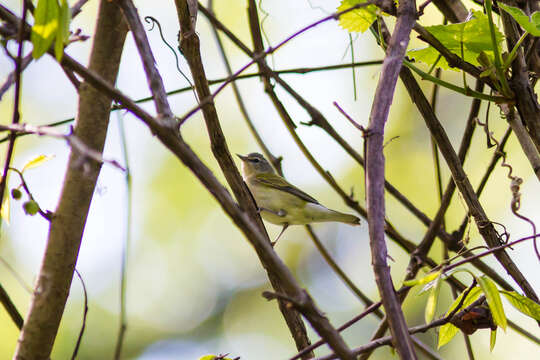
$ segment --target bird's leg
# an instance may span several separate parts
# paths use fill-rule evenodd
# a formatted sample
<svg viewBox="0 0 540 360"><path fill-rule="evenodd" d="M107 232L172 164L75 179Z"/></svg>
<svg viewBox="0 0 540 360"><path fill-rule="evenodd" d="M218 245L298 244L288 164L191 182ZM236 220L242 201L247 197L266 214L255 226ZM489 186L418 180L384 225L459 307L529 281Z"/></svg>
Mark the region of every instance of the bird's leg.
<svg viewBox="0 0 540 360"><path fill-rule="evenodd" d="M277 212L266 208L260 207L259 206L258 211L260 214L262 211L266 211L271 213L277 216L281 217L285 217L287 214L287 212L285 210L281 209L278 211Z"/></svg>
<svg viewBox="0 0 540 360"><path fill-rule="evenodd" d="M271 242L272 247L274 247L277 242L286 229L288 228L289 224L290 223L284 223L283 227L281 231L277 237L273 242Z"/></svg>

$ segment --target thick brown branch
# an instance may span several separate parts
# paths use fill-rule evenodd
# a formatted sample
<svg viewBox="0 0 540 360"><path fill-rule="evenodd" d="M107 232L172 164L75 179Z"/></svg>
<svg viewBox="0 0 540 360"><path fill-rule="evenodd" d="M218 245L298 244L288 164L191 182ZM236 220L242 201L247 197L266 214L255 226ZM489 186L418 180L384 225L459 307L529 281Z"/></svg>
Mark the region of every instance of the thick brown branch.
<svg viewBox="0 0 540 360"><path fill-rule="evenodd" d="M406 0L399 3L396 26L387 49L373 103L367 133L366 180L367 207L372 261L375 277L387 316L393 342L399 355L403 359L417 359L413 348L399 300L394 289L387 260L387 249L384 236L385 216L384 183L384 166L385 162L383 153L384 139L384 130L399 73L409 40L410 33L415 22L415 2L411 0Z"/></svg>
<svg viewBox="0 0 540 360"><path fill-rule="evenodd" d="M83 170L80 165L80 155L76 152L72 152L69 159L68 167L58 206L51 222L47 245L30 307L16 350L14 359L48 359L56 336L69 291L77 258L86 219L102 163L93 161ZM127 29L116 6L107 1L103 0L100 7L89 68L111 83L115 82ZM79 94L79 107L75 135L96 152L102 152L107 130L111 98L101 93L85 82L81 86Z"/></svg>

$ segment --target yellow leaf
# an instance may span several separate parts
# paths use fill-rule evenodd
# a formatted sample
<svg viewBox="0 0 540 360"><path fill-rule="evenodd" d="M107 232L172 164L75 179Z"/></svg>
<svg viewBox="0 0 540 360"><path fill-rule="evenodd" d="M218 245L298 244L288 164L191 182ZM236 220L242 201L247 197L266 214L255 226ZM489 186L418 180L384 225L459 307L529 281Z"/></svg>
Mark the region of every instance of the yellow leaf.
<svg viewBox="0 0 540 360"><path fill-rule="evenodd" d="M45 162L50 160L55 156L53 155L40 155L27 162L23 167L21 171L22 173L26 170L31 169L37 167L41 165Z"/></svg>
<svg viewBox="0 0 540 360"><path fill-rule="evenodd" d="M7 225L9 225L10 213L10 205L9 196L6 196L4 201L1 207L0 212L0 219L5 221Z"/></svg>

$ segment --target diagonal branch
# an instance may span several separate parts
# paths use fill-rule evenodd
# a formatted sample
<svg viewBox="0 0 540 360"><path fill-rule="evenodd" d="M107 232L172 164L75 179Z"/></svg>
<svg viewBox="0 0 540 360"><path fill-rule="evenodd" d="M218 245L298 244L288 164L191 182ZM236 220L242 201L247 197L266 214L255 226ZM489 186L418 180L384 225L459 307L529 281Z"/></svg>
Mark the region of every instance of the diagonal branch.
<svg viewBox="0 0 540 360"><path fill-rule="evenodd" d="M494 247L499 245L499 237L492 224L487 217L472 187L456 153L455 152L442 126L438 120L422 91L409 69L402 68L400 76L406 87L409 94L421 113L432 135L435 139L449 167L457 187L464 198L469 210L475 221L480 233L489 247ZM537 302L538 298L534 290L526 279L506 252L502 251L496 253L496 257L505 269L519 285L528 297Z"/></svg>
<svg viewBox="0 0 540 360"><path fill-rule="evenodd" d="M301 350L309 346L311 343L309 339L305 325L298 311L290 307L286 302L281 299L277 299L279 308L282 314L294 340L298 350ZM232 84L232 88L239 108L252 134L263 151L266 157L272 164L278 173L282 175L281 162L281 157L277 158L272 154L257 131L249 115L235 80ZM218 32L213 26L212 30L229 77L232 76L233 72ZM282 292L281 286L278 282L272 281L274 288L277 292ZM314 357L313 352L307 352L302 358L307 359ZM213 13L213 1L208 1L209 11Z"/></svg>
<svg viewBox="0 0 540 360"><path fill-rule="evenodd" d="M272 87L265 86L265 90L270 97L283 121L297 145L316 170L340 196L347 205L366 218L367 212L360 204L349 196L337 183L330 173L324 170L316 161L295 132L295 125L275 94ZM362 164L364 160L344 141L340 141L339 136L320 112L299 95L281 78L277 72L270 69L263 60L257 62L262 69L258 74L264 78L270 76L279 84L313 117L309 124L314 124L320 126L326 131L354 158ZM213 26L221 31L240 49L250 57L255 58L256 54L252 51L207 9L199 2L199 11L210 21ZM410 253L416 246L397 232L390 222L386 221L385 231L387 235L406 251ZM481 261L474 261L473 265L494 280L502 287L506 289L512 289L511 285L501 276L497 272ZM431 219L417 209L406 199L401 199L397 190L393 193L389 185L388 190L427 226L431 223ZM442 240L450 244L458 243L450 234L440 231L439 235Z"/></svg>
<svg viewBox="0 0 540 360"><path fill-rule="evenodd" d="M260 218L256 213L255 205L233 162L220 126L215 107L212 101L203 105L202 110L210 137L212 150L227 180L240 204L241 208L246 211L257 221L257 226L260 232L265 231ZM197 14L191 13L187 1L175 0L180 26L180 33L179 38L180 48L187 60L191 70L199 99L205 99L211 95L201 58L199 46L199 39L195 31L193 18ZM340 335L325 316L320 313L305 290L301 290L294 281L294 286L284 287L290 297L295 298L295 304L301 304L296 308L302 312L319 334L326 339L330 347L344 359L353 359L349 349ZM265 246L270 246L268 241Z"/></svg>

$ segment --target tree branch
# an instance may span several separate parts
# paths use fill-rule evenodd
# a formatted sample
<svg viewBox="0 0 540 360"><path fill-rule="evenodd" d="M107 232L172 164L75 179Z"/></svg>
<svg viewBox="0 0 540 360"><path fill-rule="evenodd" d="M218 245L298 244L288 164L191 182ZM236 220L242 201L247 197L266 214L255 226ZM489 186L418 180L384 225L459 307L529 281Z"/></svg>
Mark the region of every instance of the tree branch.
<svg viewBox="0 0 540 360"><path fill-rule="evenodd" d="M413 348L399 300L394 289L387 260L387 249L384 236L385 202L384 197L384 166L385 162L383 153L384 135L384 130L398 77L409 40L410 33L415 22L415 1L411 0L400 1L399 5L396 25L387 49L373 103L367 132L366 181L367 206L372 262L376 281L387 316L392 338L397 351L402 359L417 359Z"/></svg>
<svg viewBox="0 0 540 360"><path fill-rule="evenodd" d="M435 139L450 169L453 178L468 207L469 211L474 218L479 231L487 245L491 247L495 247L499 245L499 237L492 224L487 217L482 207L454 150L442 126L438 120L422 91L409 69L402 68L400 76L406 87L409 94L421 113L432 135ZM538 300L537 296L533 289L527 280L522 274L506 252L500 251L495 254L500 263L519 285L528 297L537 302Z"/></svg>
<svg viewBox="0 0 540 360"><path fill-rule="evenodd" d="M69 159L65 180L55 214L51 222L47 246L26 320L20 336L14 359L48 359L59 327L72 280L86 218L101 166L100 162L91 162L85 171L79 166L80 154L72 152ZM115 5L103 0L100 7L89 68L102 76L111 84L115 81L127 28L122 21L121 15ZM102 94L85 82L81 86L79 97L78 121L75 130L76 136L93 149L101 154L106 136L111 100L108 96Z"/></svg>

